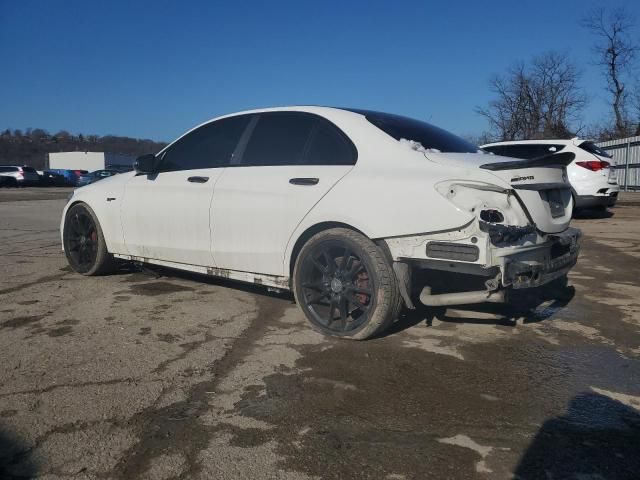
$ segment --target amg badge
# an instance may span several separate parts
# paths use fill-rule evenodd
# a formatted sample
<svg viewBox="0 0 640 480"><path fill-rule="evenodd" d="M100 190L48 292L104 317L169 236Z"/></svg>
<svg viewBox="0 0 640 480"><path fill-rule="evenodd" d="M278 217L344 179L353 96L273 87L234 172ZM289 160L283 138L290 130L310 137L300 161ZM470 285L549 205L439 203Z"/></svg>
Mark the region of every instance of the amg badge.
<svg viewBox="0 0 640 480"><path fill-rule="evenodd" d="M528 176L521 176L513 177L511 180L511 182L525 181L528 180L534 180L534 176L532 175Z"/></svg>

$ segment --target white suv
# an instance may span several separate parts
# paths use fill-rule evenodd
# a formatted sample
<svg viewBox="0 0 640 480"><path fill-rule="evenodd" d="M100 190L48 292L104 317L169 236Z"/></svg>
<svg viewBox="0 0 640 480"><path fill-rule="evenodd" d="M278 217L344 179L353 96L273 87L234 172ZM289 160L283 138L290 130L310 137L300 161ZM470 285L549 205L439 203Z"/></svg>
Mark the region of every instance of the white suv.
<svg viewBox="0 0 640 480"><path fill-rule="evenodd" d="M575 154L575 160L567 166L568 179L571 183L575 209L593 208L604 208L613 206L616 202L620 188L617 183L615 169L609 167L611 156L605 151L590 141L575 138L568 140L534 140L512 141L491 143L481 146L483 150L498 155L526 159L541 157L560 152L570 152Z"/></svg>
<svg viewBox="0 0 640 480"><path fill-rule="evenodd" d="M34 168L25 166L0 166L0 176L5 177L0 184L1 185L9 187L13 187L31 185L36 185L39 181L39 176L37 172Z"/></svg>

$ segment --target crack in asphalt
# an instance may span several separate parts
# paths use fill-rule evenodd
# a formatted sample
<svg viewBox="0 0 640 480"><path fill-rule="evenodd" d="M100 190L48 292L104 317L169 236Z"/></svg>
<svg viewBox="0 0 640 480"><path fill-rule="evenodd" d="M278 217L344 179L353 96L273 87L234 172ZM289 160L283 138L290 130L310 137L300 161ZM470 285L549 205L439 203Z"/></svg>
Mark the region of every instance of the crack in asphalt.
<svg viewBox="0 0 640 480"><path fill-rule="evenodd" d="M192 478L199 472L198 453L207 447L213 434L218 430L217 426L205 425L198 419L208 411L209 405L208 399L224 376L242 362L254 346L255 342L264 335L273 321L278 321L287 305L282 299L271 297L261 296L256 298L258 306L256 310L233 316L253 315L253 319L243 332L225 351L224 355L212 365L210 379L191 385L186 399L158 409L155 405L131 417L127 423L139 431L139 440L134 446L123 453L121 459L111 473L118 478L132 478L141 476L158 456L173 453L184 455L186 468L179 478ZM211 337L203 342L192 342L190 349L177 356L173 361L183 357L189 352L211 341ZM162 397L165 392L161 392L158 398Z"/></svg>
<svg viewBox="0 0 640 480"><path fill-rule="evenodd" d="M56 384L40 389L33 389L11 392L4 392L0 393L0 398L19 395L30 394L38 394L47 393L60 388L81 388L89 386L94 386L113 385L121 383L135 383L140 382L147 383L150 381L131 377L130 378L106 380L104 381L93 381L76 383L62 384ZM151 380L155 382L159 380Z"/></svg>
<svg viewBox="0 0 640 480"><path fill-rule="evenodd" d="M64 271L63 273L59 273L54 275L49 275L41 277L33 281L28 282L20 284L1 290L0 291L0 295L11 293L22 290L28 288L32 286L63 279L67 275L69 274L69 271Z"/></svg>

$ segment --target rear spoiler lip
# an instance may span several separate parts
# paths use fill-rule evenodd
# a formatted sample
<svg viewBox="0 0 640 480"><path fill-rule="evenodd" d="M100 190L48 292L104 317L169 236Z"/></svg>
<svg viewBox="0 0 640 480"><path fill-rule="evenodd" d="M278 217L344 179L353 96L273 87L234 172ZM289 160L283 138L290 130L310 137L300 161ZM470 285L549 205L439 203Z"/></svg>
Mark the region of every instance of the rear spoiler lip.
<svg viewBox="0 0 640 480"><path fill-rule="evenodd" d="M547 167L556 165L563 166L569 165L575 158L575 154L571 152L560 152L560 153L548 155L531 159L527 159L483 164L480 168L493 171L519 169L537 167Z"/></svg>

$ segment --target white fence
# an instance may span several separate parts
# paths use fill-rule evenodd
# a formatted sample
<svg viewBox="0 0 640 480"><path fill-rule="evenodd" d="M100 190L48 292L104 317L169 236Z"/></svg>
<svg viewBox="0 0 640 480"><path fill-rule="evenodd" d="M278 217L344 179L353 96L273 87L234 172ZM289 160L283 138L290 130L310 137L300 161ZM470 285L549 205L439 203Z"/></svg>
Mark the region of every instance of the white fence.
<svg viewBox="0 0 640 480"><path fill-rule="evenodd" d="M598 146L606 150L613 158L612 164L616 169L618 183L625 191L630 190L640 190L640 136L626 138L608 141L599 143Z"/></svg>

